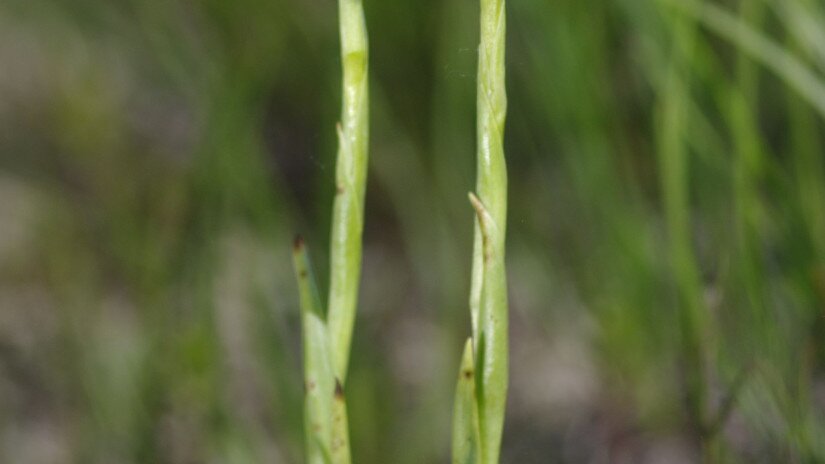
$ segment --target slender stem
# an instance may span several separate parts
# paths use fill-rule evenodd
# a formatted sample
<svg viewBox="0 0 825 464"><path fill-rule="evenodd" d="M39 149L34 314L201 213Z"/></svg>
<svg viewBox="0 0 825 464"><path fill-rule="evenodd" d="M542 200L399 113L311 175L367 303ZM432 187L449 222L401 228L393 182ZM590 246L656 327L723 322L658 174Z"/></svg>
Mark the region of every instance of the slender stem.
<svg viewBox="0 0 825 464"><path fill-rule="evenodd" d="M470 301L476 369L476 389L480 436L480 463L498 463L506 403L508 376L508 312L505 264L505 246L507 203L507 177L503 141L507 104L505 84L505 43L506 17L504 0L481 0L480 35L477 93L477 198L471 194L471 201L477 212L475 227L473 267Z"/></svg>
<svg viewBox="0 0 825 464"><path fill-rule="evenodd" d="M368 64L366 27L361 0L339 0L339 19L343 78L342 91L342 119L337 128L339 144L336 169L336 196L334 200L331 239L330 286L327 313L323 314L320 301L309 271L309 262L303 241L295 240L295 266L301 295L304 349L304 363L306 394L305 403L305 430L307 445L307 462L314 464L347 464L351 463L346 405L344 391L360 278L362 247L363 215L368 155Z"/></svg>
<svg viewBox="0 0 825 464"><path fill-rule="evenodd" d="M361 0L339 0L340 31L343 77L342 121L338 126L339 146L336 169L336 196L334 201L331 240L331 272L327 319L336 376L341 383L345 383L360 280L362 245L363 215L368 155L368 105L368 41L362 4Z"/></svg>

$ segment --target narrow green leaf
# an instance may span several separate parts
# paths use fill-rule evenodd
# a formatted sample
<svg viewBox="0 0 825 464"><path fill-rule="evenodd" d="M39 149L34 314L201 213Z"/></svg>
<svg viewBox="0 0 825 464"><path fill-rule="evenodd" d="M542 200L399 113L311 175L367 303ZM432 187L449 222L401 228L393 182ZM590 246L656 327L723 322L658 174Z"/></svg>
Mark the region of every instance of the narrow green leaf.
<svg viewBox="0 0 825 464"><path fill-rule="evenodd" d="M457 382L453 415L452 458L452 464L475 464L480 462L480 443L476 395L475 388L475 368L473 360L473 351L472 340L468 339L465 345Z"/></svg>
<svg viewBox="0 0 825 464"><path fill-rule="evenodd" d="M664 213L668 236L668 254L670 269L675 281L679 304L679 327L682 338L682 355L686 364L686 394L691 419L701 425L705 420L707 401L702 335L707 332L707 309L704 302L700 272L693 249L693 240L691 235L690 178L689 165L690 159L687 142L688 129L690 125L691 79L690 64L695 57L696 35L696 23L689 18L675 14L670 24L673 36L672 50L666 76L662 83L657 111L657 152Z"/></svg>
<svg viewBox="0 0 825 464"><path fill-rule="evenodd" d="M304 419L306 446L306 462L310 464L328 464L332 462L330 456L333 433L331 419L333 412L333 393L335 389L335 382L326 327L323 317L322 306L309 261L307 248L303 240L298 236L293 245L293 260L300 296L304 368L305 396Z"/></svg>

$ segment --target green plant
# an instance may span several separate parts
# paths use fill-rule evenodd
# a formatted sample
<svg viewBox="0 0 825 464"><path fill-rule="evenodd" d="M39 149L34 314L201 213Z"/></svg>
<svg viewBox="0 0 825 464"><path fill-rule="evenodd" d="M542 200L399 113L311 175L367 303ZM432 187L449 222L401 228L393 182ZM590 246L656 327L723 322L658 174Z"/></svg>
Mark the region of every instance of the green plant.
<svg viewBox="0 0 825 464"><path fill-rule="evenodd" d="M348 427L344 391L356 307L361 266L363 215L368 153L369 121L368 74L368 39L361 0L339 0L339 21L343 77L342 94L342 120L337 127L339 145L336 169L336 195L334 201L330 251L331 267L328 307L325 314L312 273L306 246L300 237L295 240L293 252L295 270L300 292L305 382L304 426L307 463L350 463Z"/></svg>
<svg viewBox="0 0 825 464"><path fill-rule="evenodd" d="M822 80L809 64L761 30L766 5L772 6L787 25L788 33L815 57L810 28L799 24L803 3L787 2L780 6L768 3L741 1L737 15L712 2L691 0L679 1L661 0L668 13L677 13L673 18L674 44L669 74L663 89L659 149L662 188L674 276L682 306L681 324L690 412L703 453L703 462L725 462L730 451L720 431L734 406L748 389L766 388L781 406L789 429L798 434L803 452L811 452L806 421L785 397L784 388L764 368L768 357L779 357L785 347L775 345L783 329L777 314L776 294L770 283L771 268L765 266L766 244L773 240L763 218L774 215L764 193L770 175L772 140L760 131L759 88L759 65L772 72L815 111L825 115L825 94ZM730 127L734 155L730 173L733 244L729 266L733 269L725 298L726 311L736 312L737 324L748 327L747 335L738 341L747 355L720 406L716 407L709 401L711 381L707 374L717 369L721 359L733 351L731 340L714 340L724 319L710 312L694 247L690 173L687 131L697 118L686 111L692 100L690 76L697 73L695 62L713 53L695 47L701 44L701 36L697 32L699 26L734 45L737 56L734 84L721 93L723 113ZM806 130L805 115L789 127L794 134ZM815 176L822 167L815 165L805 169ZM797 145L793 148L803 156L807 148ZM809 176L799 175L803 182Z"/></svg>
<svg viewBox="0 0 825 464"><path fill-rule="evenodd" d="M481 38L479 52L477 95L477 196L471 193L470 200L476 212L470 305L472 325L472 338L466 343L461 365L456 395L453 429L453 463L498 463L507 393L508 357L507 345L508 315L505 252L507 195L507 178L503 144L504 125L507 105L505 85L505 0L481 0Z"/></svg>
<svg viewBox="0 0 825 464"><path fill-rule="evenodd" d="M664 214L667 227L670 265L675 279L679 305L679 326L682 346L681 351L686 371L685 386L688 411L691 424L705 444L702 430L707 422L707 397L705 372L707 349L702 336L707 333L709 324L699 268L693 249L691 230L692 223L689 192L689 151L685 143L690 92L689 65L695 53L696 33L694 22L676 16L672 21L674 33L672 58L663 85L660 107L658 150Z"/></svg>

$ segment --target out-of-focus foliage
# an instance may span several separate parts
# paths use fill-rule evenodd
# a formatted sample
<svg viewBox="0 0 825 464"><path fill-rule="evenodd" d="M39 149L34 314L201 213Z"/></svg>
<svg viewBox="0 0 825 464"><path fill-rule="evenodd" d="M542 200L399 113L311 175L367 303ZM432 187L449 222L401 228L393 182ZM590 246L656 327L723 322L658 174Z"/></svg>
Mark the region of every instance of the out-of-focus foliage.
<svg viewBox="0 0 825 464"><path fill-rule="evenodd" d="M325 276L341 83L336 8L333 0L5 0L0 3L0 463L223 463L302 462L303 457L300 313L290 265L291 236L300 230L312 244L318 276ZM508 116L505 144L509 169L508 278L511 302L509 402L501 454L503 463L591 462L675 463L712 459L724 462L817 462L825 459L825 160L822 147L825 7L820 0L557 0L508 2ZM465 195L474 186L477 3L463 0L365 1L371 48L371 154L366 203L363 281L346 387L353 462L415 464L448 461L455 376L470 325L467 301L473 230Z"/></svg>

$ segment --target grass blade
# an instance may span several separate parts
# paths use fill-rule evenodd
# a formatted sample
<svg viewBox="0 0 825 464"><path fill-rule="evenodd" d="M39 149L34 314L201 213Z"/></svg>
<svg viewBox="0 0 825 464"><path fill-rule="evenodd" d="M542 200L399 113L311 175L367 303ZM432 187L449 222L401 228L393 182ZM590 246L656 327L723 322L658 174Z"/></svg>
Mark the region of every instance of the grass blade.
<svg viewBox="0 0 825 464"><path fill-rule="evenodd" d="M787 30L796 40L804 51L819 65L820 70L825 69L825 31L821 26L825 21L825 15L822 10L821 5L814 1L798 0L777 2L766 0L762 0L765 4L773 9L784 23Z"/></svg>
<svg viewBox="0 0 825 464"><path fill-rule="evenodd" d="M691 97L691 65L695 57L696 33L695 21L681 16L672 17L673 41L673 51L667 75L664 81L659 104L657 152L660 168L660 180L668 238L668 254L679 306L679 329L681 337L681 356L685 366L685 389L690 425L701 442L705 459L710 463L717 449L716 444L703 434L707 420L708 400L706 369L708 348L705 343L709 326L708 312L703 295L703 285L693 243L690 189L690 154L687 147L687 130L690 126L689 113Z"/></svg>

